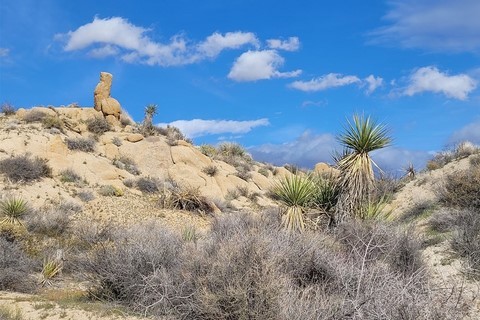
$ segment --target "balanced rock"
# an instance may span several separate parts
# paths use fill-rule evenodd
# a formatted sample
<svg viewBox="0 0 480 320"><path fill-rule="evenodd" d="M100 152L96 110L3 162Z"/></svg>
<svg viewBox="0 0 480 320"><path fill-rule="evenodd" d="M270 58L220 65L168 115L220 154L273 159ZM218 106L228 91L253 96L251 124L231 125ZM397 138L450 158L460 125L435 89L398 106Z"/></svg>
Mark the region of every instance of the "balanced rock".
<svg viewBox="0 0 480 320"><path fill-rule="evenodd" d="M113 115L116 119L120 119L121 110L121 106L119 102L115 99L110 96L112 81L113 77L112 74L105 72L100 72L100 81L97 85L94 92L94 106L95 110L102 112L104 116Z"/></svg>

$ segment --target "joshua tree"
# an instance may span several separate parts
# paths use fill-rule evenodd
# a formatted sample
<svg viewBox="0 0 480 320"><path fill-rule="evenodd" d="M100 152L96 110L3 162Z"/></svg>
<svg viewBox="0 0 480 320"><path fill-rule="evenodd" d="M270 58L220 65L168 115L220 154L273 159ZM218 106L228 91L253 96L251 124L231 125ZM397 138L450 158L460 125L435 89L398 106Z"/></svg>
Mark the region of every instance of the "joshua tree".
<svg viewBox="0 0 480 320"><path fill-rule="evenodd" d="M150 135L154 131L153 124L153 118L157 113L157 109L158 109L157 105L153 104L150 104L145 107L145 115L143 125L143 130L144 134Z"/></svg>
<svg viewBox="0 0 480 320"><path fill-rule="evenodd" d="M370 157L369 152L386 147L390 144L391 140L385 126L377 123L369 118L355 114L353 117L353 123L347 120L347 124L344 129L344 133L338 137L339 142L345 147L346 151L337 163L340 170L340 193L335 212L335 222L337 223L353 216L362 217L362 210L370 201L371 194L374 186L374 176L372 165L376 165Z"/></svg>

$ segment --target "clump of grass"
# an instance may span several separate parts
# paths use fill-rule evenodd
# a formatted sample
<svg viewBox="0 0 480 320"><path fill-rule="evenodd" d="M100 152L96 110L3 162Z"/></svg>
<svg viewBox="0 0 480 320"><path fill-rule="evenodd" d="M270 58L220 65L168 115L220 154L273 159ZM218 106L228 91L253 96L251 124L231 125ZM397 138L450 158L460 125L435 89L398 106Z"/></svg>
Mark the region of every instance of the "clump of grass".
<svg viewBox="0 0 480 320"><path fill-rule="evenodd" d="M258 173L259 173L268 178L270 174L270 171L266 168L263 167L258 169Z"/></svg>
<svg viewBox="0 0 480 320"><path fill-rule="evenodd" d="M38 157L32 158L27 154L4 159L0 161L0 172L6 175L7 178L14 182L31 182L37 180L39 180L44 177L51 177L52 170L48 164L48 160Z"/></svg>
<svg viewBox="0 0 480 320"><path fill-rule="evenodd" d="M25 319L22 313L18 307L17 308L13 310L6 306L0 306L0 319L5 320L23 320Z"/></svg>
<svg viewBox="0 0 480 320"><path fill-rule="evenodd" d="M80 200L84 202L88 202L94 200L95 198L94 194L90 191L86 190L88 191L81 191L76 193L76 195Z"/></svg>
<svg viewBox="0 0 480 320"><path fill-rule="evenodd" d="M106 119L102 117L94 117L96 118L88 119L86 122L88 131L97 135L100 135L106 132L111 130L111 126L110 125Z"/></svg>
<svg viewBox="0 0 480 320"><path fill-rule="evenodd" d="M212 145L208 144L204 144L200 146L199 145L199 149L201 153L211 158L214 158L217 154L217 149Z"/></svg>
<svg viewBox="0 0 480 320"><path fill-rule="evenodd" d="M96 141L92 138L81 137L77 138L67 138L65 141L69 150L77 150L85 152L93 152L95 151Z"/></svg>
<svg viewBox="0 0 480 320"><path fill-rule="evenodd" d="M12 105L8 103L3 103L0 108L0 112L7 116L15 115L16 111L16 108Z"/></svg>
<svg viewBox="0 0 480 320"><path fill-rule="evenodd" d="M105 196L114 196L118 197L123 196L124 193L123 190L112 185L103 185L99 188L98 192L100 195Z"/></svg>
<svg viewBox="0 0 480 320"><path fill-rule="evenodd" d="M202 168L202 172L212 177L216 175L218 171L218 168L214 165L209 165Z"/></svg>
<svg viewBox="0 0 480 320"><path fill-rule="evenodd" d="M142 173L141 172L138 168L136 162L131 158L127 156L123 155L118 158L115 158L112 163L118 168L126 171L134 175L139 175Z"/></svg>
<svg viewBox="0 0 480 320"><path fill-rule="evenodd" d="M184 227L182 231L182 240L186 242L192 242L196 244L198 239L198 236L196 227L193 225L188 225Z"/></svg>
<svg viewBox="0 0 480 320"><path fill-rule="evenodd" d="M83 179L72 169L65 169L60 172L60 181L62 182L73 183L77 183L81 181Z"/></svg>
<svg viewBox="0 0 480 320"><path fill-rule="evenodd" d="M17 224L23 225L21 219L28 214L31 210L29 207L27 202L21 198L11 197L13 198L8 198L4 200L0 201L0 212L4 217L0 222L0 223L4 223Z"/></svg>

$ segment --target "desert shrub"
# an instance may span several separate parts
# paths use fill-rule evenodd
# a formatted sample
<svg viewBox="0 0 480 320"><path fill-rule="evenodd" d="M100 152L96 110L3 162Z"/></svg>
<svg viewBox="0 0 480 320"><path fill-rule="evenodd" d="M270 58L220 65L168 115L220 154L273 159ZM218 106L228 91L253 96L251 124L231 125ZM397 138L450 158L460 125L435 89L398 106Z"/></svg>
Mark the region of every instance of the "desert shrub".
<svg viewBox="0 0 480 320"><path fill-rule="evenodd" d="M0 161L0 172L6 175L6 177L14 182L29 182L39 180L44 177L51 177L52 170L48 164L48 160L38 157L32 158L27 154L4 159Z"/></svg>
<svg viewBox="0 0 480 320"><path fill-rule="evenodd" d="M300 172L300 168L297 165L293 164L285 164L284 167L287 170L291 173L294 174L296 174Z"/></svg>
<svg viewBox="0 0 480 320"><path fill-rule="evenodd" d="M77 138L67 138L65 141L69 150L77 150L85 152L94 152L95 150L96 141L92 138L81 137Z"/></svg>
<svg viewBox="0 0 480 320"><path fill-rule="evenodd" d="M97 117L89 119L86 122L88 131L95 134L100 135L106 132L111 130L111 126L110 125L106 119L102 117Z"/></svg>
<svg viewBox="0 0 480 320"><path fill-rule="evenodd" d="M199 149L201 153L211 158L213 158L217 153L217 149L212 145L208 144L204 144L200 146L199 145Z"/></svg>
<svg viewBox="0 0 480 320"><path fill-rule="evenodd" d="M135 183L136 183L135 179L126 179L122 181L125 186L129 188L131 188L135 187Z"/></svg>
<svg viewBox="0 0 480 320"><path fill-rule="evenodd" d="M133 125L134 123L132 119L129 117L131 116L125 115L123 112L120 116L120 122L122 126Z"/></svg>
<svg viewBox="0 0 480 320"><path fill-rule="evenodd" d="M58 237L64 235L69 230L72 218L70 217L75 213L81 211L81 207L75 204L69 202L65 202L53 207L46 207L39 210L35 210L27 219L26 224L28 231L50 237Z"/></svg>
<svg viewBox="0 0 480 320"><path fill-rule="evenodd" d="M237 186L236 189L238 192L240 196L247 197L248 199L249 194L249 190L248 186Z"/></svg>
<svg viewBox="0 0 480 320"><path fill-rule="evenodd" d="M480 149L472 143L468 141L462 141L455 146L454 153L455 158L458 159L465 158L480 151Z"/></svg>
<svg viewBox="0 0 480 320"><path fill-rule="evenodd" d="M455 160L461 159L480 152L480 149L469 141L464 141L457 144L448 150L443 151L436 154L431 160L427 162L427 170L433 170L438 169Z"/></svg>
<svg viewBox="0 0 480 320"><path fill-rule="evenodd" d="M0 270L3 270L0 273L0 290L4 290L21 291L25 292L34 290L35 284L31 277L34 270L34 262L22 251L20 246L16 243L9 242L3 238L0 237Z"/></svg>
<svg viewBox="0 0 480 320"><path fill-rule="evenodd" d="M48 115L42 111L38 110L31 110L27 112L23 118L24 121L28 123L36 122L40 122Z"/></svg>
<svg viewBox="0 0 480 320"><path fill-rule="evenodd" d="M20 219L24 217L32 211L27 202L21 198L11 197L13 198L7 198L0 201L0 216L4 216L0 223L18 224L23 225Z"/></svg>
<svg viewBox="0 0 480 320"><path fill-rule="evenodd" d="M21 311L18 307L18 306L14 308L10 308L9 306L0 306L0 319L5 320L23 320L25 319L22 312Z"/></svg>
<svg viewBox="0 0 480 320"><path fill-rule="evenodd" d="M65 169L60 172L60 181L65 182L76 183L81 181L83 179L72 169Z"/></svg>
<svg viewBox="0 0 480 320"><path fill-rule="evenodd" d="M315 185L315 189L311 203L307 205L313 208L318 209L323 213L330 215L333 211L338 199L339 194L339 190L338 181L336 177L332 175L317 175L313 177L313 181Z"/></svg>
<svg viewBox="0 0 480 320"><path fill-rule="evenodd" d="M437 291L435 297L426 278L428 274L417 266L417 250L410 232L392 232L391 227L361 223L348 226L338 234L332 235L310 232L292 233L282 230L279 214L271 212L254 215L239 212L227 214L214 219L210 230L197 241L197 246L187 246L184 242L191 242L191 235L182 237L155 223L145 223L111 233L110 240L85 257L81 264L89 281L96 285L93 292L97 296L121 303L140 313L158 318L204 319L401 319L461 318L462 314L458 300L449 296L452 290Z"/></svg>
<svg viewBox="0 0 480 320"><path fill-rule="evenodd" d="M442 208L434 211L428 221L428 225L430 229L435 232L443 233L448 232L455 228L459 220L459 216L460 212L452 209Z"/></svg>
<svg viewBox="0 0 480 320"><path fill-rule="evenodd" d="M457 215L456 224L451 242L452 248L461 256L467 260L467 271L477 278L480 278L480 212L472 209L468 210L464 210Z"/></svg>
<svg viewBox="0 0 480 320"><path fill-rule="evenodd" d="M42 123L44 128L49 129L55 128L63 132L64 124L62 120L57 116L53 116L47 115L42 119Z"/></svg>
<svg viewBox="0 0 480 320"><path fill-rule="evenodd" d="M402 181L394 177L389 175L384 174L379 178L374 180L374 188L372 194L372 199L374 200L387 199L391 198L394 194L400 190L403 185Z"/></svg>
<svg viewBox="0 0 480 320"><path fill-rule="evenodd" d="M160 194L158 203L161 208L173 209L189 211L203 213L211 213L214 211L214 207L213 203L206 198L200 194L199 188L196 188L188 186L182 186L176 184L169 186L165 185L163 189L160 190Z"/></svg>
<svg viewBox="0 0 480 320"><path fill-rule="evenodd" d="M480 167L473 166L468 170L449 175L447 177L443 184L438 191L440 202L449 207L468 208L473 208L480 209Z"/></svg>
<svg viewBox="0 0 480 320"><path fill-rule="evenodd" d="M76 193L76 195L80 200L84 202L88 202L94 200L95 198L94 194L90 191L86 190L88 191L80 191Z"/></svg>
<svg viewBox="0 0 480 320"><path fill-rule="evenodd" d="M124 193L123 190L112 185L103 185L99 188L98 192L100 195L105 196L116 196L118 197L123 196Z"/></svg>
<svg viewBox="0 0 480 320"><path fill-rule="evenodd" d="M16 112L16 110L14 106L8 103L3 103L0 108L0 112L4 114L6 116L14 115Z"/></svg>
<svg viewBox="0 0 480 320"><path fill-rule="evenodd" d="M158 188L159 180L151 177L140 177L135 181L135 185L137 189L145 193L155 193L159 191L159 186Z"/></svg>
<svg viewBox="0 0 480 320"><path fill-rule="evenodd" d="M268 178L270 174L270 171L266 168L262 168L264 167L258 169L258 173L259 173Z"/></svg>
<svg viewBox="0 0 480 320"><path fill-rule="evenodd" d="M240 193L239 193L238 189L229 189L226 194L225 197L226 200L234 200L239 198L240 197Z"/></svg>
<svg viewBox="0 0 480 320"><path fill-rule="evenodd" d="M433 160L429 160L426 165L427 170L430 171L436 170L443 167L443 166L442 162L435 160L437 159L431 159Z"/></svg>
<svg viewBox="0 0 480 320"><path fill-rule="evenodd" d="M115 158L112 163L118 168L126 171L134 175L140 175L141 173L137 166L136 162L131 158L123 155L118 158Z"/></svg>
<svg viewBox="0 0 480 320"><path fill-rule="evenodd" d="M218 168L214 165L209 165L202 168L202 172L212 177L216 175L218 171Z"/></svg>
<svg viewBox="0 0 480 320"><path fill-rule="evenodd" d="M112 144L116 145L114 146L120 147L123 143L121 139L117 137L113 137L115 138L112 138Z"/></svg>

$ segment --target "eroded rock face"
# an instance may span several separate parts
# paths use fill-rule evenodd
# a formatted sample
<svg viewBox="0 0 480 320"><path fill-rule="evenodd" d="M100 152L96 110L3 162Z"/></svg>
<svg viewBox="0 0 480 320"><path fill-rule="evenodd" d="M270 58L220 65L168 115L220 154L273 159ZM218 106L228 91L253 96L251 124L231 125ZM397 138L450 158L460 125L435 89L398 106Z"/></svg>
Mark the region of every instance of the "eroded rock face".
<svg viewBox="0 0 480 320"><path fill-rule="evenodd" d="M112 74L105 72L100 72L100 81L97 85L94 92L94 106L95 110L102 112L105 117L110 116L114 116L117 120L120 119L121 110L121 106L119 102L115 99L110 96L112 81L113 77Z"/></svg>

